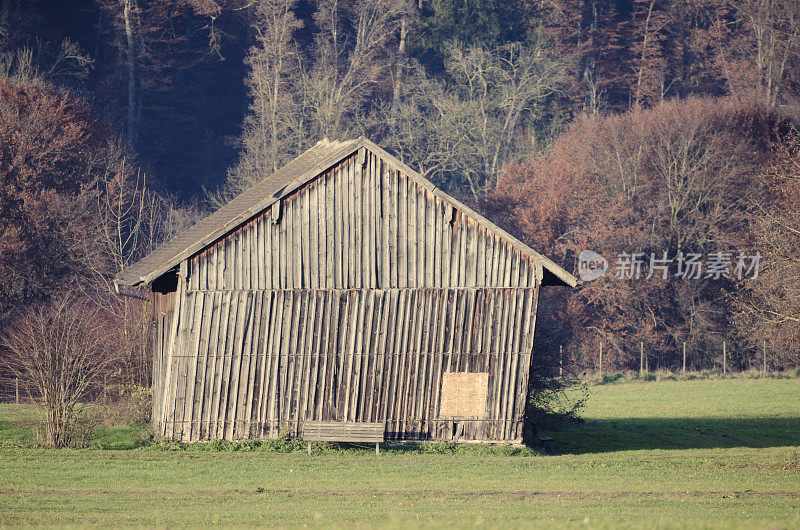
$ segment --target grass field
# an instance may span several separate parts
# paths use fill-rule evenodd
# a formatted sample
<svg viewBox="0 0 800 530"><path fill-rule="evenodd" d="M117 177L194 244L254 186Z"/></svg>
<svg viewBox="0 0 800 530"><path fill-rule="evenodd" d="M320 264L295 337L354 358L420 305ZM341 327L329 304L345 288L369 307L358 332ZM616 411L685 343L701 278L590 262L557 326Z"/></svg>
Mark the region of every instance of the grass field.
<svg viewBox="0 0 800 530"><path fill-rule="evenodd" d="M402 449L384 451L378 458L367 449L326 452L308 457L304 452L248 451L213 451L203 447L149 446L128 450L50 450L9 447L27 443L32 410L19 406L0 406L0 518L0 524L197 526L206 524L288 526L463 526L518 527L537 525L551 527L723 527L800 528L800 379L761 379L630 383L589 387L591 395L583 415L587 422L553 434L557 456L545 456L518 450L439 446L441 454ZM100 432L100 446L137 446L135 429Z"/></svg>

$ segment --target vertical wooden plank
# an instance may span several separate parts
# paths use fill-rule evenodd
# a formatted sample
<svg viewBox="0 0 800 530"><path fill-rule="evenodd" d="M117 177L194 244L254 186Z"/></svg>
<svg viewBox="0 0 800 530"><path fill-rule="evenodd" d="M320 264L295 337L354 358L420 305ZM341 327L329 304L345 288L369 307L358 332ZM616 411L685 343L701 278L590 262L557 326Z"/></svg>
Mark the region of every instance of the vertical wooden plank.
<svg viewBox="0 0 800 530"><path fill-rule="evenodd" d="M242 261L242 270L241 289L251 289L250 279L251 273L251 249L252 227L252 223L247 223L240 229L242 250L241 249Z"/></svg>
<svg viewBox="0 0 800 530"><path fill-rule="evenodd" d="M496 287L503 285L499 277L500 266L502 259L501 247L499 239L496 236L492 236L492 248L491 271L491 285Z"/></svg>
<svg viewBox="0 0 800 530"><path fill-rule="evenodd" d="M352 304L349 296L349 292L343 290L339 292L340 302L339 300L340 311L338 321L338 328L335 335L334 357L336 368L332 383L331 389L332 415L338 421L345 421L343 414L344 410L344 373L346 369L347 357L347 339L349 335L348 326L350 324L349 317Z"/></svg>
<svg viewBox="0 0 800 530"><path fill-rule="evenodd" d="M295 194L292 200L293 227L292 228L292 246L294 259L292 265L293 273L293 288L303 288L307 285L304 281L305 277L305 264L303 258L303 249L307 242L307 237L303 237L303 228L305 224L302 214L303 210L303 199L306 194L307 190L303 189Z"/></svg>
<svg viewBox="0 0 800 530"><path fill-rule="evenodd" d="M468 237L466 265L467 281L467 286L475 287L478 283L477 277L478 273L478 225L470 220L466 223L468 230Z"/></svg>
<svg viewBox="0 0 800 530"><path fill-rule="evenodd" d="M408 275L408 255L410 243L408 239L407 200L407 177L398 171L397 176L397 229L398 275L398 288L405 288L409 286Z"/></svg>
<svg viewBox="0 0 800 530"><path fill-rule="evenodd" d="M360 315L360 297L361 291L348 291L346 294L350 308L348 315L348 327L346 357L347 356L345 369L343 377L342 392L342 398L340 402L343 408L342 415L342 421L350 421L351 403L351 393L352 379L354 371L356 332L358 328L358 319Z"/></svg>
<svg viewBox="0 0 800 530"><path fill-rule="evenodd" d="M220 293L221 299L220 304L220 314L219 321L216 325L217 329L215 333L214 356L214 367L212 384L211 385L207 432L209 438L218 438L219 414L219 404L221 397L222 382L224 371L224 367L226 352L227 328L230 316L232 291L226 291Z"/></svg>
<svg viewBox="0 0 800 530"><path fill-rule="evenodd" d="M323 408L323 417L333 421L337 420L337 409L335 401L336 395L336 381L338 377L338 366L340 350L339 347L339 336L341 324L342 302L342 291L332 291L331 295L333 300L332 303L331 322L328 346L325 353L327 361L325 385L325 402Z"/></svg>
<svg viewBox="0 0 800 530"><path fill-rule="evenodd" d="M388 291L385 290L380 293L379 300L379 312L380 320L378 340L378 346L375 352L372 373L373 388L370 390L369 416L366 418L370 421L378 421L382 400L381 391L384 384L384 364L386 355L385 354L387 346L388 334L389 300Z"/></svg>
<svg viewBox="0 0 800 530"><path fill-rule="evenodd" d="M327 290L316 293L317 301L317 313L314 325L314 343L312 347L313 365L307 413L309 419L318 420L321 418L317 411L317 403L319 399L320 381L320 370L322 361L324 338L324 330L329 312L329 298Z"/></svg>
<svg viewBox="0 0 800 530"><path fill-rule="evenodd" d="M294 239L295 232L294 217L295 203L294 196L283 198L283 217L281 221L283 235L281 242L283 246L283 257L285 265L285 271L283 275L285 280L284 287L288 289L295 289L296 255L295 256L296 247Z"/></svg>
<svg viewBox="0 0 800 530"><path fill-rule="evenodd" d="M469 286L468 280L466 274L466 270L468 238L468 218L463 214L459 216L459 281L461 286Z"/></svg>
<svg viewBox="0 0 800 530"><path fill-rule="evenodd" d="M398 310L399 290L393 289L384 294L387 298L385 305L386 305L387 320L385 328L385 346L381 353L385 354L381 364L383 371L383 378L380 387L380 395L378 413L376 421L386 422L390 396L390 389L395 376L393 368L396 355L397 328L398 326L397 316Z"/></svg>
<svg viewBox="0 0 800 530"><path fill-rule="evenodd" d="M233 351L235 344L235 333L238 313L240 304L239 302L241 293L237 291L231 291L228 316L225 326L225 338L223 354L222 368L220 376L220 384L217 414L216 437L219 439L225 439L226 433L227 407L230 384L230 378L233 355Z"/></svg>
<svg viewBox="0 0 800 530"><path fill-rule="evenodd" d="M505 307L503 301L503 291L499 289L493 290L494 300L494 318L492 322L492 345L491 349L492 353L490 376L490 383L492 388L491 395L491 406L490 413L492 437L498 438L500 434L497 421L500 415L500 394L502 379L502 338L503 324L505 313Z"/></svg>
<svg viewBox="0 0 800 530"><path fill-rule="evenodd" d="M276 291L273 296L273 309L271 319L271 339L269 345L267 376L269 382L265 391L267 416L266 423L270 438L279 436L277 408L278 404L280 383L279 376L281 343L282 345L284 315L286 308L287 291Z"/></svg>
<svg viewBox="0 0 800 530"><path fill-rule="evenodd" d="M277 415L276 419L278 423L279 432L285 435L286 423L288 419L287 400L288 400L289 384L288 378L290 374L289 370L291 333L296 311L296 292L287 289L284 294L284 302L285 308L283 314L282 332L279 340L280 348L278 354L278 383L277 385L278 393L276 397L277 409Z"/></svg>
<svg viewBox="0 0 800 530"><path fill-rule="evenodd" d="M186 317L182 323L180 333L180 347L176 361L177 374L175 394L175 408L173 422L172 439L184 440L186 395L189 376L188 372L190 363L188 361L189 353L192 348L192 334L194 323L197 318L197 301L198 295L197 291L189 291L187 295L187 308Z"/></svg>
<svg viewBox="0 0 800 530"><path fill-rule="evenodd" d="M486 286L485 270L486 260L486 230L480 226L476 226L476 233L477 238L476 258L477 263L476 270L476 285L482 287Z"/></svg>
<svg viewBox="0 0 800 530"><path fill-rule="evenodd" d="M308 185L308 198L307 219L309 235L308 254L310 273L310 282L309 284L312 289L319 289L321 286L319 278L319 242L318 238L319 226L319 222L318 217L319 213L318 196L319 185L316 180Z"/></svg>
<svg viewBox="0 0 800 530"><path fill-rule="evenodd" d="M355 287L360 288L365 288L367 284L363 274L363 263L365 259L365 253L364 212L365 206L361 164L354 161L353 171L351 175L351 180L355 193L354 192L355 209L353 217L354 234L355 238L352 243L355 256L354 267Z"/></svg>
<svg viewBox="0 0 800 530"><path fill-rule="evenodd" d="M444 251L443 254L443 285L449 288L457 285L457 280L453 281L453 266L455 262L454 255L454 243L456 240L456 225L453 219L456 213L451 206L446 205L444 209L443 242Z"/></svg>
<svg viewBox="0 0 800 530"><path fill-rule="evenodd" d="M421 403L423 394L423 388L427 383L426 379L427 373L427 339L430 323L430 319L432 310L431 289L425 289L420 292L421 300L420 315L421 323L420 328L417 334L417 342L415 348L414 370L412 376L412 382L409 388L410 406L410 417L413 423L411 427L412 430L417 430L421 421L424 416Z"/></svg>
<svg viewBox="0 0 800 530"><path fill-rule="evenodd" d="M446 325L451 308L449 301L452 294L452 290L444 290L439 292L439 309L437 321L436 336L436 369L434 381L434 386L432 412L432 416L436 421L436 425L432 433L436 438L440 438L440 431L441 423L439 420L439 412L444 363L445 340L445 335Z"/></svg>
<svg viewBox="0 0 800 530"><path fill-rule="evenodd" d="M406 179L407 195L407 214L408 264L408 285L411 287L419 287L417 270L419 262L418 253L419 245L417 237L418 233L417 228L417 186L410 179Z"/></svg>
<svg viewBox="0 0 800 530"><path fill-rule="evenodd" d="M362 367L365 356L365 340L368 318L367 314L369 301L372 295L371 291L362 290L358 292L359 307L356 325L356 329L354 349L354 368L349 391L349 413L347 417L348 421L357 421L363 388L360 383L361 381Z"/></svg>
<svg viewBox="0 0 800 530"><path fill-rule="evenodd" d="M397 193L396 180L394 176L394 169L386 164L382 164L381 178L386 191L386 198L385 212L387 217L386 242L388 246L388 270L389 276L387 286L389 288L394 288L398 287L397 239Z"/></svg>
<svg viewBox="0 0 800 530"><path fill-rule="evenodd" d="M424 189L424 201L423 205L424 209L424 226L426 250L425 269L425 275L423 285L431 287L435 285L435 272L436 261L438 257L435 251L435 226L434 219L435 197L428 191Z"/></svg>
<svg viewBox="0 0 800 530"><path fill-rule="evenodd" d="M238 398L240 371L242 360L242 348L248 320L249 306L249 297L247 292L240 292L238 296L237 318L235 321L232 346L230 350L231 356L230 368L225 407L225 440L232 440L234 435L236 416L236 406Z"/></svg>
<svg viewBox="0 0 800 530"><path fill-rule="evenodd" d="M378 377L383 375L382 370L379 372L380 363L383 359L383 351L386 347L386 313L385 309L386 299L386 291L379 291L375 299L375 322L376 328L374 338L374 347L370 359L371 368L370 371L369 385L367 389L368 394L367 403L367 413L364 418L365 421L373 421L377 418L376 409L378 406Z"/></svg>
<svg viewBox="0 0 800 530"><path fill-rule="evenodd" d="M305 304L308 309L303 330L303 339L302 346L299 352L303 357L303 380L301 386L301 399L298 399L298 409L296 413L298 421L297 429L299 432L302 428L302 423L307 417L310 388L314 383L311 377L311 369L313 361L312 352L314 341L314 335L316 327L314 324L317 318L317 307L318 297L316 292L312 291L308 291L305 295Z"/></svg>
<svg viewBox="0 0 800 530"><path fill-rule="evenodd" d="M331 171L325 175L324 183L325 195L325 234L326 234L324 251L326 259L326 288L336 288L335 273L335 255L334 251L335 245L335 223L334 196L335 192L334 177L334 172Z"/></svg>
<svg viewBox="0 0 800 530"><path fill-rule="evenodd" d="M292 415L295 408L293 405L300 395L297 395L298 365L300 361L297 354L301 326L306 309L303 305L303 295L302 291L295 291L290 295L293 299L293 311L291 323L291 327L289 328L288 347L286 351L286 365L284 395L284 404L282 408L282 424L286 426L287 430L287 434L292 435L296 434L291 430L297 426Z"/></svg>
<svg viewBox="0 0 800 530"><path fill-rule="evenodd" d="M216 276L215 289L221 290L225 288L224 279L224 269L225 265L224 256L224 239L215 244L214 249L214 254L216 263L215 267L216 271L215 270Z"/></svg>
<svg viewBox="0 0 800 530"><path fill-rule="evenodd" d="M381 200L380 217L379 215L381 229L380 236L380 244L382 260L381 270L382 274L381 287L385 289L392 286L391 276L392 268L392 263L391 256L393 248L390 237L390 223L391 199L387 176L386 166L382 160L376 157L376 185L380 194Z"/></svg>
<svg viewBox="0 0 800 530"><path fill-rule="evenodd" d="M396 434L399 430L398 416L397 412L398 394L401 388L399 371L404 353L403 338L408 320L408 301L411 291L404 289L396 293L396 308L395 313L397 316L395 320L393 341L391 353L391 376L389 388L387 388L388 396L385 417L387 424L387 429Z"/></svg>
<svg viewBox="0 0 800 530"><path fill-rule="evenodd" d="M258 354L260 350L260 344L263 328L262 324L263 320L262 312L263 308L263 292L257 291L250 294L253 301L254 308L253 313L253 318L250 325L250 345L247 350L249 362L247 372L245 400L243 410L244 429L242 435L248 438L253 437L253 409L254 395L258 391L257 378L259 374L259 369L264 370L259 365L260 356Z"/></svg>
<svg viewBox="0 0 800 530"><path fill-rule="evenodd" d="M353 244L353 190L351 185L352 159L348 159L343 163L342 172L343 207L344 211L341 214L343 218L343 251L342 255L343 265L343 287L351 289L354 285L353 265L354 267Z"/></svg>
<svg viewBox="0 0 800 530"><path fill-rule="evenodd" d="M179 329L179 322L182 316L182 312L184 293L184 279L179 277L177 289L174 298L174 304L172 314L172 321L170 325L168 344L165 354L165 363L166 373L163 393L160 397L162 406L161 417L162 435L167 436L166 425L167 419L170 412L168 403L172 398L171 393L172 381L174 377L172 364L176 354L175 352L176 348L177 336Z"/></svg>
<svg viewBox="0 0 800 530"><path fill-rule="evenodd" d="M273 210L278 217L275 225L276 251L276 256L278 264L277 271L277 288L284 289L289 288L288 283L287 259L289 251L287 247L287 227L288 223L286 203L286 199L281 199L280 204L277 210Z"/></svg>
<svg viewBox="0 0 800 530"><path fill-rule="evenodd" d="M324 413L324 407L326 400L326 391L328 372L330 341L330 332L332 325L333 313L335 312L336 300L332 291L326 292L326 303L323 321L323 328L321 331L321 338L319 356L320 366L318 376L318 391L316 392L315 413L315 418L322 420L330 419Z"/></svg>
<svg viewBox="0 0 800 530"><path fill-rule="evenodd" d="M269 384L268 373L269 375L269 361L268 357L269 349L272 338L272 320L274 312L274 291L264 291L260 293L262 298L261 321L261 330L259 334L259 341L258 350L260 371L258 377L258 395L255 405L255 410L252 414L255 416L256 432L258 437L263 437L265 432L265 421L267 392L267 388Z"/></svg>
<svg viewBox="0 0 800 530"><path fill-rule="evenodd" d="M500 336L500 346L499 351L502 355L498 364L498 368L502 374L501 381L501 385L497 397L498 401L497 416L500 437L505 440L507 423L504 420L507 404L507 396L509 381L510 364L509 339L511 331L512 313L510 290L504 289L502 292L502 296L504 308L503 319L501 324L502 328Z"/></svg>
<svg viewBox="0 0 800 530"><path fill-rule="evenodd" d="M425 224L425 213L426 191L416 184L414 184L416 201L417 237L417 286L421 288L426 285L426 280L425 276L426 270L426 253L427 247L426 242L427 236L427 232Z"/></svg>
<svg viewBox="0 0 800 530"><path fill-rule="evenodd" d="M190 439L195 440L203 439L205 435L203 411L207 406L206 385L212 350L210 343L214 321L218 319L217 315L219 308L215 302L215 294L211 292L203 293L204 305L198 351L198 362L202 359L202 364L197 366L195 384L197 388L195 392L191 427L190 432Z"/></svg>
<svg viewBox="0 0 800 530"><path fill-rule="evenodd" d="M343 182L345 181L344 167L340 164L335 170L334 193L334 221L335 231L334 242L335 282L336 288L342 288L346 286L345 271L344 263L345 259L344 251L345 235L344 229L345 225L343 221L346 214Z"/></svg>
<svg viewBox="0 0 800 530"><path fill-rule="evenodd" d="M233 412L233 422L232 439L244 438L249 434L245 429L249 422L245 416L247 399L249 389L252 343L254 338L255 308L257 298L253 292L245 292L246 301L245 314L240 345L239 363L237 385L233 388L234 396L232 408Z"/></svg>
<svg viewBox="0 0 800 530"><path fill-rule="evenodd" d="M371 154L367 153L365 160L365 165L362 171L362 180L364 183L364 223L363 227L365 240L363 265L364 271L365 286L369 288L375 288L377 284L375 275L376 269L375 232L375 226L374 222L375 216L374 211L375 189L373 185L371 167L369 163Z"/></svg>
<svg viewBox="0 0 800 530"><path fill-rule="evenodd" d="M274 256L272 252L272 240L271 236L272 230L271 211L266 211L261 217L262 223L261 238L263 245L263 251L260 258L263 259L263 289L273 289L272 278L273 262Z"/></svg>
<svg viewBox="0 0 800 530"><path fill-rule="evenodd" d="M290 291L282 290L277 292L275 323L276 328L274 332L271 350L271 366L269 402L268 406L269 414L268 423L271 437L281 436L281 428L280 421L282 412L280 408L282 393L282 387L284 383L284 363L283 352L286 342L285 337L288 320L291 316L291 306Z"/></svg>
<svg viewBox="0 0 800 530"><path fill-rule="evenodd" d="M241 291L242 285L243 260L242 257L242 234L240 230L232 234L232 243L233 247L232 262L232 268L234 276L233 281L233 288Z"/></svg>
<svg viewBox="0 0 800 530"><path fill-rule="evenodd" d="M373 339L375 323L376 291L371 289L367 291L366 305L362 332L363 336L363 340L359 362L357 383L358 387L357 396L357 403L355 407L355 417L356 421L364 421L368 413L367 406L367 396L368 374L370 359L373 349Z"/></svg>
<svg viewBox="0 0 800 530"><path fill-rule="evenodd" d="M265 288L264 281L264 257L263 234L263 213L255 218L254 223L254 268L253 273L254 277L253 284L253 288L261 290Z"/></svg>
<svg viewBox="0 0 800 530"><path fill-rule="evenodd" d="M245 264L248 268L247 278L245 284L248 289L253 289L257 288L258 269L257 256L257 232L256 228L257 224L257 218L255 218L250 220L247 226L247 239L248 245L247 260Z"/></svg>
<svg viewBox="0 0 800 530"><path fill-rule="evenodd" d="M416 315L417 311L417 302L418 290L412 289L407 292L408 297L406 307L406 321L401 339L401 345L398 363L397 389L395 397L396 407L394 412L396 427L396 431L400 437L404 436L406 425L406 414L408 381L411 369L410 363L413 358L414 335L417 321Z"/></svg>

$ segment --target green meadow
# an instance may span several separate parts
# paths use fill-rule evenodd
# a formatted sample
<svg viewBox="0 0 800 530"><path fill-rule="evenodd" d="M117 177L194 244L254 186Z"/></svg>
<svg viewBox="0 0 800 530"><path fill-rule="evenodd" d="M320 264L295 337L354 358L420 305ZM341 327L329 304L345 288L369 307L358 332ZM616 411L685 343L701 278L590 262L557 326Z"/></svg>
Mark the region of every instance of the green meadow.
<svg viewBox="0 0 800 530"><path fill-rule="evenodd" d="M370 449L321 447L309 458L301 444L149 444L143 429L132 427L100 428L90 449L52 450L34 448L35 409L28 406L0 405L0 525L102 525L177 526L214 524L240 526L485 527L678 528L800 528L800 378L636 382L591 386L583 422L551 434L553 455L520 448L441 444L386 446L378 457Z"/></svg>

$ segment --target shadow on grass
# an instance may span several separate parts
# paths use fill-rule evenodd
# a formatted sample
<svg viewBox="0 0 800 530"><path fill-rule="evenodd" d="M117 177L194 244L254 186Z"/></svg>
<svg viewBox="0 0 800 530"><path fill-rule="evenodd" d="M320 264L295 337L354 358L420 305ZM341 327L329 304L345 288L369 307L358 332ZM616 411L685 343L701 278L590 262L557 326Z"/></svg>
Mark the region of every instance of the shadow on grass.
<svg viewBox="0 0 800 530"><path fill-rule="evenodd" d="M750 417L746 418L627 418L591 420L548 435L553 437L555 451L560 454L575 454L635 450L723 448L742 447L759 448L793 446L800 446L800 417L775 418Z"/></svg>

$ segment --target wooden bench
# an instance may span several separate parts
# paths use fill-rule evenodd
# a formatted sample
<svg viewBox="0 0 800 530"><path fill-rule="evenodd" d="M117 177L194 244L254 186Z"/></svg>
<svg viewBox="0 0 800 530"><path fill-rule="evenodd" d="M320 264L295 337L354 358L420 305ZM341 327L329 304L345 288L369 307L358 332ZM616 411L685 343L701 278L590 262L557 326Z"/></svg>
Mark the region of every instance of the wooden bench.
<svg viewBox="0 0 800 530"><path fill-rule="evenodd" d="M376 456L379 452L379 444L385 440L385 422L348 422L326 421L304 421L301 437L308 442L308 454L311 455L311 441L347 442L364 442L375 443Z"/></svg>
<svg viewBox="0 0 800 530"><path fill-rule="evenodd" d="M538 436L537 439L538 445L549 454L553 453L553 438L548 436Z"/></svg>

